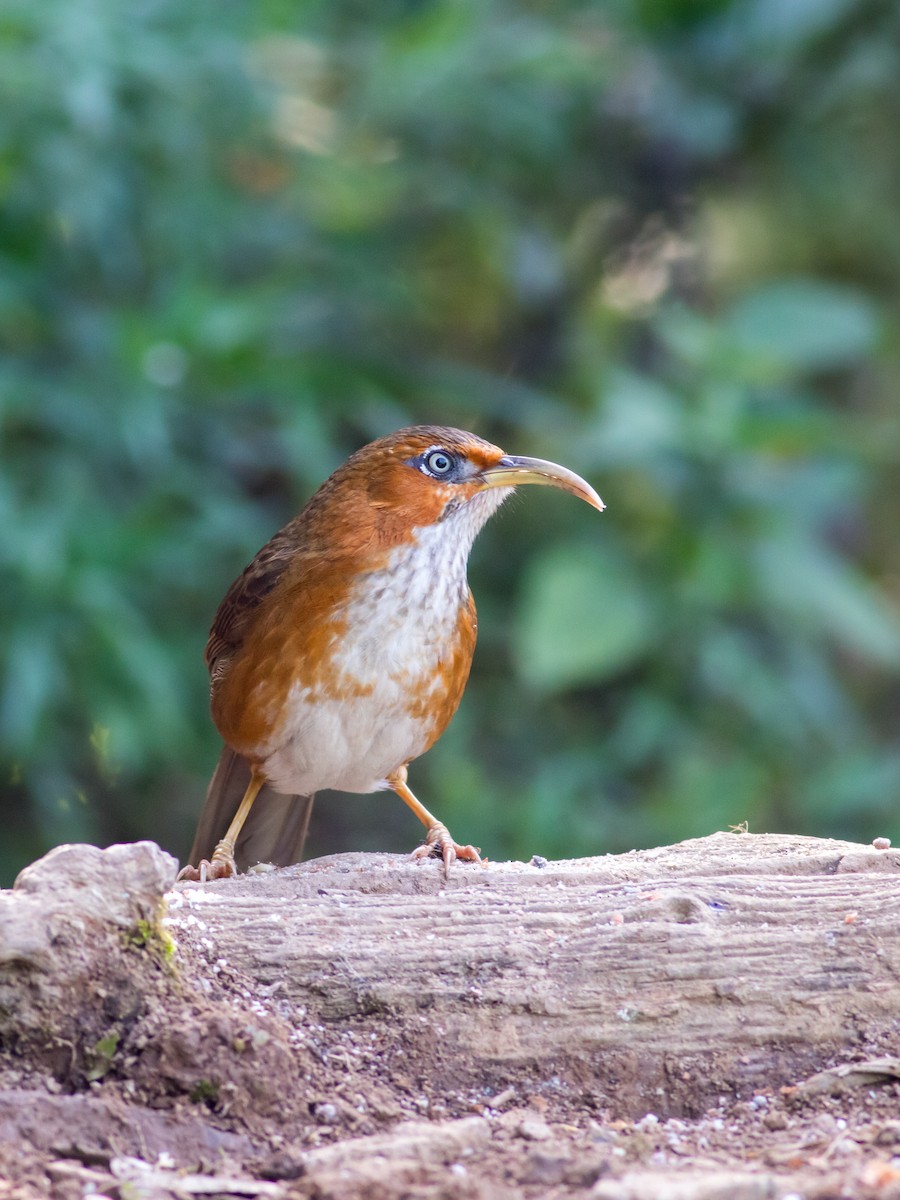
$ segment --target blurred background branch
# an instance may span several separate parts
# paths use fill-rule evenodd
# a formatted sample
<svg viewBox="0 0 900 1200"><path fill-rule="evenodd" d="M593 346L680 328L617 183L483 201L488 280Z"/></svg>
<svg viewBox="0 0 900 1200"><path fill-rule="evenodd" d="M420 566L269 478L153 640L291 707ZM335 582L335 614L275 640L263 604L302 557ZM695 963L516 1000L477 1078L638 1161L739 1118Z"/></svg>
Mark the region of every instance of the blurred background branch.
<svg viewBox="0 0 900 1200"><path fill-rule="evenodd" d="M474 677L451 731L413 771L416 790L458 833L493 857L603 853L733 825L865 838L894 831L900 775L897 728L900 606L897 492L900 257L900 9L858 0L631 0L604 4L437 0L226 3L7 1L0 26L0 563L1 883L52 844L152 837L183 856L216 752L201 655L209 622L226 587L255 551L348 453L370 438L415 421L460 424L516 452L555 458L591 478L610 507L600 521L586 507L522 495L484 533L471 567L481 619ZM311 850L413 847L417 834L401 805L386 796L319 802Z"/></svg>

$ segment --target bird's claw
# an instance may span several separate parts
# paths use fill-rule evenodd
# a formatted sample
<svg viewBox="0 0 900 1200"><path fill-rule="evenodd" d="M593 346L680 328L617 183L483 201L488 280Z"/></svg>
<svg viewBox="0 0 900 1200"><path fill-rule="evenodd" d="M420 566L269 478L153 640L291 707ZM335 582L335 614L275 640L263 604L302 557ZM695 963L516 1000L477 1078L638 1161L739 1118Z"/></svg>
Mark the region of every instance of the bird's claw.
<svg viewBox="0 0 900 1200"><path fill-rule="evenodd" d="M428 828L424 844L416 849L412 854L413 860L417 861L432 857L442 859L444 868L444 876L448 876L451 865L458 859L481 863L480 850L470 845L459 845L454 841L447 828L440 821Z"/></svg>
<svg viewBox="0 0 900 1200"><path fill-rule="evenodd" d="M188 864L178 874L177 881L193 881L203 883L210 881L232 877L237 873L235 864L233 859L217 858L214 853L212 860L203 859L195 866Z"/></svg>

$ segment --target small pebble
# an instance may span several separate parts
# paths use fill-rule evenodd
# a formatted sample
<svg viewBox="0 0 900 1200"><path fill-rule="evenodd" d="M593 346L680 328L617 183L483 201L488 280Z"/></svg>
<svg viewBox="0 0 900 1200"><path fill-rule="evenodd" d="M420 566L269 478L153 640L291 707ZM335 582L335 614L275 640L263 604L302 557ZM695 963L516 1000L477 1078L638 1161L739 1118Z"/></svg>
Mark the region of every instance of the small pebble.
<svg viewBox="0 0 900 1200"><path fill-rule="evenodd" d="M516 1099L517 1094L514 1088L509 1087L486 1101L487 1105L495 1111L499 1111Z"/></svg>
<svg viewBox="0 0 900 1200"><path fill-rule="evenodd" d="M872 843L873 847L879 850L885 850L891 848L891 839L884 837L875 837Z"/></svg>
<svg viewBox="0 0 900 1200"><path fill-rule="evenodd" d="M540 869L544 868L548 865L548 861L545 857L535 854L530 861L530 865Z"/></svg>
<svg viewBox="0 0 900 1200"><path fill-rule="evenodd" d="M544 1141L552 1138L552 1132L548 1124L539 1118L529 1117L525 1117L520 1122L518 1131L520 1136L529 1141Z"/></svg>
<svg viewBox="0 0 900 1200"><path fill-rule="evenodd" d="M563 1182L570 1160L566 1157L534 1151L530 1156L526 1170L522 1178L522 1182L547 1187L557 1186Z"/></svg>
<svg viewBox="0 0 900 1200"><path fill-rule="evenodd" d="M874 1144L881 1146L893 1146L900 1142L900 1121L894 1120L889 1120L884 1123L874 1139Z"/></svg>
<svg viewBox="0 0 900 1200"><path fill-rule="evenodd" d="M339 1122L339 1114L335 1105L326 1102L316 1104L312 1113L319 1124L333 1125Z"/></svg>

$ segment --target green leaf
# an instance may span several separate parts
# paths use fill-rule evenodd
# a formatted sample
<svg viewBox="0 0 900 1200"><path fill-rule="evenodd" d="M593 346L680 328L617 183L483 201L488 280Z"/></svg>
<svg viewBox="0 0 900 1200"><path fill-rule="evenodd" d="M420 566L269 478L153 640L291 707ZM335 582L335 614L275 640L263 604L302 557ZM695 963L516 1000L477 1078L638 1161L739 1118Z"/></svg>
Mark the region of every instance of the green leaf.
<svg viewBox="0 0 900 1200"><path fill-rule="evenodd" d="M602 418L594 435L586 439L595 460L618 463L635 462L643 463L655 454L679 447L682 441L684 418L677 397L653 378L625 369L612 369L604 384L604 400Z"/></svg>
<svg viewBox="0 0 900 1200"><path fill-rule="evenodd" d="M878 324L874 307L863 295L850 289L811 280L795 279L772 283L744 296L725 317L725 328L740 349L798 370L822 370L845 366L871 350L877 338Z"/></svg>
<svg viewBox="0 0 900 1200"><path fill-rule="evenodd" d="M527 574L514 633L516 662L521 676L531 685L548 691L578 684L597 683L629 667L651 647L656 633L652 611L642 588L623 555L611 546L588 546L568 542L533 559Z"/></svg>
<svg viewBox="0 0 900 1200"><path fill-rule="evenodd" d="M860 572L823 546L799 537L787 535L769 538L757 548L756 555L760 581L766 601L800 622L805 628L827 634L849 650L873 661L892 666L900 665L900 616Z"/></svg>

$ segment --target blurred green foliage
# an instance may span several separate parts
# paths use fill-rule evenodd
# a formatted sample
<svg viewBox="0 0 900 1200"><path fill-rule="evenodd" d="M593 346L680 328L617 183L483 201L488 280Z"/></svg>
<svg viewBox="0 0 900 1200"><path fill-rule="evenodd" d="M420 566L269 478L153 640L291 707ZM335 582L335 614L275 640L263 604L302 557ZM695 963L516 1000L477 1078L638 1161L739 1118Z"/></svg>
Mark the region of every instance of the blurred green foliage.
<svg viewBox="0 0 900 1200"><path fill-rule="evenodd" d="M900 9L854 0L619 0L604 4L439 0L226 3L7 1L0 24L0 411L1 881L58 841L152 837L183 855L218 746L206 712L205 633L222 593L251 555L353 448L404 423L430 421L468 426L513 451L554 458L589 476L610 506L602 517L565 497L525 492L487 528L472 559L481 639L471 686L450 732L413 770L414 787L457 831L492 856L597 854L734 825L868 837L896 832L900 566L897 495L900 255ZM319 802L312 849L411 847L419 835L399 801L383 796Z"/></svg>

